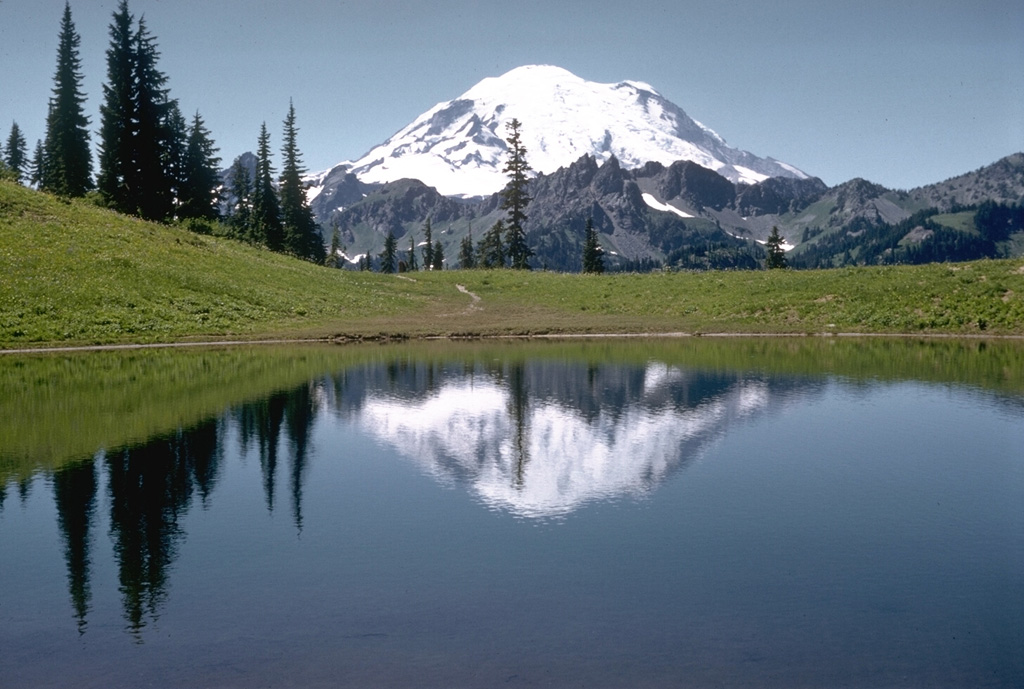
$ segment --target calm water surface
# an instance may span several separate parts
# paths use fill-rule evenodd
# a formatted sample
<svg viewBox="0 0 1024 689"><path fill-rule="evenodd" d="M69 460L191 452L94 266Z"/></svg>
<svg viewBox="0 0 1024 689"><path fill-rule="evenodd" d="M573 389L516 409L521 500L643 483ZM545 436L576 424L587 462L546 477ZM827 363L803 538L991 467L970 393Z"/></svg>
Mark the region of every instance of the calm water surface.
<svg viewBox="0 0 1024 689"><path fill-rule="evenodd" d="M48 456L44 466L26 468L27 449L6 452L0 515L0 687L478 687L511 686L599 687L764 686L791 687L1024 687L1024 395L983 385L842 373L841 368L782 374L758 366L695 366L634 357L559 356L530 347L466 354L453 346L430 357L384 354L330 368L159 433L73 457Z"/></svg>

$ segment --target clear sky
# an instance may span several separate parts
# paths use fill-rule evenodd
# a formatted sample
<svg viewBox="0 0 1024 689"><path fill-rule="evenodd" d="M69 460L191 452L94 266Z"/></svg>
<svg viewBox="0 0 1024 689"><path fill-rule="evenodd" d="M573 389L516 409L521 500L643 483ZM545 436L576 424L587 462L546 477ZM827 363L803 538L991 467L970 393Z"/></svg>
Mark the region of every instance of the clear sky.
<svg viewBox="0 0 1024 689"><path fill-rule="evenodd" d="M143 15L162 52L159 64L186 117L198 110L206 121L226 163L255 146L261 122L266 121L276 150L290 98L295 102L303 161L313 171L360 156L437 103L457 97L480 80L525 64L554 64L596 82L645 81L734 146L792 164L832 185L860 176L893 188L911 188L967 172L1024 149L1024 0L859 0L850 3L825 0L593 0L430 0L128 0L133 15ZM32 147L44 135L46 107L52 86L63 0L0 0L0 134L5 142L13 120L18 123ZM71 0L95 145L110 21L117 0Z"/></svg>

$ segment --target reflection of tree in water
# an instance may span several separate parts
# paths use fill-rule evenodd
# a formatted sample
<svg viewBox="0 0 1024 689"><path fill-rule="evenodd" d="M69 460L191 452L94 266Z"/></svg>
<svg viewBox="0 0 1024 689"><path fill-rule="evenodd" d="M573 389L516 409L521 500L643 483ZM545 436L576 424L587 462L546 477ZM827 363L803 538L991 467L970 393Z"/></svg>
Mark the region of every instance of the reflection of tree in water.
<svg viewBox="0 0 1024 689"><path fill-rule="evenodd" d="M509 411L513 427L513 461L515 465L513 474L516 487L521 488L525 480L525 471L529 458L529 430L527 424L529 413L529 391L523 363L519 362L510 365L508 376L509 402Z"/></svg>
<svg viewBox="0 0 1024 689"><path fill-rule="evenodd" d="M291 485L293 516L296 527L301 533L302 525L302 492L307 463L310 437L316 413L316 399L312 384L297 388L289 397L285 410L285 421L291 445Z"/></svg>
<svg viewBox="0 0 1024 689"><path fill-rule="evenodd" d="M277 457L280 432L288 397L288 393L277 393L262 400L242 405L237 409L234 415L239 428L240 440L243 452L247 452L250 446L255 444L258 449L266 502L268 511L273 511L274 505Z"/></svg>
<svg viewBox="0 0 1024 689"><path fill-rule="evenodd" d="M309 443L318 405L314 384L307 384L293 391L277 393L263 400L242 405L233 414L238 425L242 451L247 452L253 445L258 451L268 512L274 509L278 455L282 427L286 430L289 443L290 483L294 523L301 532L302 524L302 490L308 461Z"/></svg>
<svg viewBox="0 0 1024 689"><path fill-rule="evenodd" d="M182 430L139 446L110 453L106 457L111 505L111 531L118 568L124 612L131 630L137 633L145 626L145 614L155 618L166 595L168 570L177 553L177 546L184 534L179 525L179 519L189 507L193 492L197 492L205 503L214 485L222 453L218 422L213 419L188 430Z"/></svg>
<svg viewBox="0 0 1024 689"><path fill-rule="evenodd" d="M64 547L70 593L80 634L84 634L91 596L89 581L89 568L90 526L95 512L97 488L98 484L94 461L91 460L70 464L55 472L53 479L54 496L58 517L58 523Z"/></svg>

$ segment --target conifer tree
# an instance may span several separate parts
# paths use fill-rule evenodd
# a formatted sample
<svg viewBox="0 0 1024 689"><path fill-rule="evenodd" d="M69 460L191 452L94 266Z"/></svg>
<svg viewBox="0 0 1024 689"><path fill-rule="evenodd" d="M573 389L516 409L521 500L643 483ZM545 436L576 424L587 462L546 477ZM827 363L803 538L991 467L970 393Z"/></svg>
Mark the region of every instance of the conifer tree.
<svg viewBox="0 0 1024 689"><path fill-rule="evenodd" d="M772 231L766 242L767 257L766 264L766 269L777 269L786 268L787 264L785 253L782 247L785 239L779 233L778 226L773 226Z"/></svg>
<svg viewBox="0 0 1024 689"><path fill-rule="evenodd" d="M79 53L80 39L72 20L70 5L66 2L61 24L59 38L57 66L54 78L53 96L49 102L44 149L46 158L39 158L39 187L65 197L80 197L92 188L92 163L90 146L89 119L85 116L83 107L86 99L81 90L82 77Z"/></svg>
<svg viewBox="0 0 1024 689"><path fill-rule="evenodd" d="M183 142L180 137L184 130L184 122L176 103L170 99L166 87L167 78L157 67L158 52L154 38L148 31L144 18L140 18L134 38L135 62L134 76L135 114L133 135L136 177L129 182L139 217L151 220L165 220L171 217L173 210L174 161L178 159Z"/></svg>
<svg viewBox="0 0 1024 689"><path fill-rule="evenodd" d="M424 233L423 264L425 270L430 270L433 265L433 245L431 219L428 217L425 222L424 227Z"/></svg>
<svg viewBox="0 0 1024 689"><path fill-rule="evenodd" d="M380 272L390 274L396 272L396 239L390 229L385 239L384 248L380 256Z"/></svg>
<svg viewBox="0 0 1024 689"><path fill-rule="evenodd" d="M585 237L582 260L584 273L604 273L603 250L599 243L598 234L593 225L592 219L588 218L586 224Z"/></svg>
<svg viewBox="0 0 1024 689"><path fill-rule="evenodd" d="M167 178L169 205L167 217L183 218L180 207L186 181L185 163L188 134L188 126L176 101L170 101L165 121L166 133L165 145L162 151L162 166Z"/></svg>
<svg viewBox="0 0 1024 689"><path fill-rule="evenodd" d="M497 268L504 268L506 255L503 240L505 233L505 224L503 220L498 220L489 231L485 233L477 247L476 263L482 268L492 269Z"/></svg>
<svg viewBox="0 0 1024 689"><path fill-rule="evenodd" d="M414 235L410 231L410 243L409 252L408 269L410 272L414 272L418 270L418 266L416 254L416 244ZM424 266L429 269L429 265Z"/></svg>
<svg viewBox="0 0 1024 689"><path fill-rule="evenodd" d="M108 205L120 211L152 220L168 220L174 212L174 176L171 166L178 153L174 148L184 143L175 137L175 130L180 123L174 113L177 104L170 99L166 86L167 78L157 67L159 53L144 20L138 20L136 31L132 31L133 16L128 12L127 0L121 0L110 25L110 45L107 51L107 81L104 85L104 101L101 107L99 190Z"/></svg>
<svg viewBox="0 0 1024 689"><path fill-rule="evenodd" d="M443 247L440 240L435 240L432 258L433 260L432 269L436 271L440 271L444 269L444 256Z"/></svg>
<svg viewBox="0 0 1024 689"><path fill-rule="evenodd" d="M463 269L473 269L476 265L473 243L471 234L467 234L461 241L458 257L459 266Z"/></svg>
<svg viewBox="0 0 1024 689"><path fill-rule="evenodd" d="M266 124L262 123L258 141L256 169L252 197L251 241L264 245L274 251L282 251L284 246L279 202L273 182L273 169L270 158L270 139Z"/></svg>
<svg viewBox="0 0 1024 689"><path fill-rule="evenodd" d="M218 170L221 160L216 154L217 150L198 111L194 115L188 135L183 164L183 173L179 190L179 217L214 220L219 217L219 199L218 192L221 182Z"/></svg>
<svg viewBox="0 0 1024 689"><path fill-rule="evenodd" d="M342 259L339 255L341 248L340 230L336 220L332 226L332 236L330 249L325 261L325 266L333 268L340 268Z"/></svg>
<svg viewBox="0 0 1024 689"><path fill-rule="evenodd" d="M17 123L13 122L6 144L4 148L3 161L8 169L15 177L20 184L24 179L28 162L27 155L27 143Z"/></svg>
<svg viewBox="0 0 1024 689"><path fill-rule="evenodd" d="M133 16L128 12L127 0L120 0L109 29L110 43L106 53L107 65L107 79L103 86L104 99L100 109L101 114L98 186L100 193L108 205L124 212L135 212L134 203L128 182L134 174L133 134L131 124L134 117L134 44L132 30Z"/></svg>
<svg viewBox="0 0 1024 689"><path fill-rule="evenodd" d="M248 169L244 164L240 156L234 162L230 171L230 194L234 199L234 203L230 210L229 223L236 238L251 242L255 241L252 224L253 182Z"/></svg>
<svg viewBox="0 0 1024 689"><path fill-rule="evenodd" d="M506 141L508 148L508 159L502 171L509 176L509 181L502 193L502 209L508 211L505 244L511 267L515 269L529 269L528 260L534 253L527 245L524 227L527 217L524 210L531 199L527 190L529 180L526 174L531 168L526 159L526 149L521 140L521 123L514 117L506 126L509 135Z"/></svg>
<svg viewBox="0 0 1024 689"><path fill-rule="evenodd" d="M282 151L283 166L281 174L279 191L284 250L297 256L322 264L326 255L320 232L306 197L306 187L302 180L302 175L305 171L301 162L301 155L298 149L296 119L294 105L290 102L288 114L285 118Z"/></svg>
<svg viewBox="0 0 1024 689"><path fill-rule="evenodd" d="M31 159L29 174L29 183L37 188L41 187L45 162L45 157L44 148L42 140L37 140L32 160Z"/></svg>

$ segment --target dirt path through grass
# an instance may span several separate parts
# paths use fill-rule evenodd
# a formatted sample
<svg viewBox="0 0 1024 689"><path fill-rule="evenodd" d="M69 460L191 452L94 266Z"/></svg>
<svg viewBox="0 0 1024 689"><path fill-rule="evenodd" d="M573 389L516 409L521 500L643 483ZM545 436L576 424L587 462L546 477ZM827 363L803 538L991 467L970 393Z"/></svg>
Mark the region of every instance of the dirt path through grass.
<svg viewBox="0 0 1024 689"><path fill-rule="evenodd" d="M458 291L471 297L471 303L464 313L470 313L482 310L482 308L479 304L481 298L476 294L470 291L462 284L455 284Z"/></svg>

